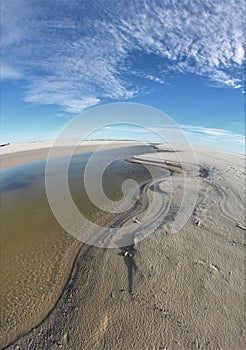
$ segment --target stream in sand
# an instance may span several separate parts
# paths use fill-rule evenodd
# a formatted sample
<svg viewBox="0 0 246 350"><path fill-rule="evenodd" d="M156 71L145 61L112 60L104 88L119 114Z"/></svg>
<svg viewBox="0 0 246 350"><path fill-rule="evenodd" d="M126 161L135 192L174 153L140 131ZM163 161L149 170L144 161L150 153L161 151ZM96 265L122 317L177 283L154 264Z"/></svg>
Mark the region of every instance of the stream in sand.
<svg viewBox="0 0 246 350"><path fill-rule="evenodd" d="M45 190L45 161L43 160L12 167L0 171L1 181L1 271L0 279L1 285L0 299L1 307L1 346L6 345L20 335L27 331L41 321L57 300L66 282L75 256L81 244L63 230L54 217L48 203ZM123 181L129 177L141 183L149 179L150 175L144 166L130 163L123 160L126 156L154 151L150 146L135 146L111 150L101 151L101 157L108 157L113 153L118 155L120 159L112 163L105 171L103 178L103 188L108 197L114 200L118 200L122 197L121 186ZM112 218L96 208L89 200L82 182L84 168L91 154L86 152L73 157L70 165L69 176L70 191L77 206L84 215L97 223L102 223Z"/></svg>

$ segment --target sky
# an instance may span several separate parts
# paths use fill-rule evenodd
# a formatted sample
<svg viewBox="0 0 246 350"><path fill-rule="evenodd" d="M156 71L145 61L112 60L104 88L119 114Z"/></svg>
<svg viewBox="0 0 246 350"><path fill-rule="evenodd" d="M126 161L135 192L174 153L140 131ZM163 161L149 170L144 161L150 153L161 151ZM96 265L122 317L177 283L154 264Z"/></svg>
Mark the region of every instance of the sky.
<svg viewBox="0 0 246 350"><path fill-rule="evenodd" d="M244 43L245 26L244 13L245 8L243 0L182 0L117 0L69 0L1 0L1 143L11 142L35 141L55 138L59 132L66 124L80 113L101 105L117 102L135 102L154 107L170 116L181 128L192 144L244 153L244 97L243 72L245 68ZM103 130L101 137L130 138L139 138L139 130L123 126ZM90 123L89 117L85 122L85 126Z"/></svg>

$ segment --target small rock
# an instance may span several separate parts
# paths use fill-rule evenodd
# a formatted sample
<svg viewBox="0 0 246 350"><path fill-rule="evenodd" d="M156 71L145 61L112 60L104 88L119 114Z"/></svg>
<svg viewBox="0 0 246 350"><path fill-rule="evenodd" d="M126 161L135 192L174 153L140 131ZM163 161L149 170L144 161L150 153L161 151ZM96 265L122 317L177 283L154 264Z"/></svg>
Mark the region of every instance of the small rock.
<svg viewBox="0 0 246 350"><path fill-rule="evenodd" d="M64 343L67 343L68 339L68 334L69 333L65 332L62 338Z"/></svg>
<svg viewBox="0 0 246 350"><path fill-rule="evenodd" d="M199 219L195 219L194 222L195 225L199 227L203 226L202 225L201 221Z"/></svg>
<svg viewBox="0 0 246 350"><path fill-rule="evenodd" d="M124 253L125 258L126 257L132 257L133 256L132 253L131 253L127 251Z"/></svg>
<svg viewBox="0 0 246 350"><path fill-rule="evenodd" d="M217 265L211 264L209 266L211 270L218 271L219 269Z"/></svg>
<svg viewBox="0 0 246 350"><path fill-rule="evenodd" d="M141 223L142 220L140 218L134 217L133 220L134 223L139 223L137 224Z"/></svg>

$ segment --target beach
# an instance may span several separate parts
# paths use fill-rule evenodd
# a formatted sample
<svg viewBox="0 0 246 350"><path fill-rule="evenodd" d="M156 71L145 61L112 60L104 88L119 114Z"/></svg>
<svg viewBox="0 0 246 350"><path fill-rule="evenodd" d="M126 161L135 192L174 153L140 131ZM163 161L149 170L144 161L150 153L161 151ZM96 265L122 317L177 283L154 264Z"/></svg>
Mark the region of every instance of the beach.
<svg viewBox="0 0 246 350"><path fill-rule="evenodd" d="M30 142L11 144L7 144L6 146L0 147L0 169L2 169L21 164L34 161L45 159L48 157L49 152L53 145L54 141L50 140L45 141L35 142ZM128 141L127 143L123 141L103 141L82 141L79 146L75 151L75 154L78 154L82 152L89 152L94 150L102 146L106 148L118 148L116 147L132 144L137 144L136 141ZM56 151L57 155L63 156L69 154L72 146L75 144L71 141L67 141L62 143L64 144Z"/></svg>
<svg viewBox="0 0 246 350"><path fill-rule="evenodd" d="M2 348L9 349L123 349L172 349L240 350L244 348L245 341L244 318L244 299L245 295L244 280L245 248L244 195L243 186L245 173L244 164L245 159L242 155L200 148L194 148L196 165L188 150L179 145L175 152L164 145L157 145L151 153L135 155L126 161L136 164L147 164L154 167L163 167L169 171L173 186L173 195L167 215L163 216L162 223L149 235L143 239L136 234L131 245L112 249L102 248L74 242L74 251L68 256L69 264L64 264L68 270L65 278L60 271L62 282L56 295L56 300L47 312L25 331L12 339L3 334ZM4 146L1 150L1 169L22 163L45 159L52 144L44 143L35 147L30 146L14 147ZM197 201L188 220L178 232L174 233L171 228L184 194L184 189L180 180L182 176L182 166L187 169L188 185L187 191L193 192L195 185L199 184ZM137 205L128 215L116 217L118 224L123 226L144 215L151 197L151 189L146 183ZM93 151L98 144L89 142L82 147L84 152ZM123 147L130 143L116 143L115 147ZM167 197L160 195L160 200L167 201ZM61 155L66 154L61 149ZM80 153L82 148L75 151Z"/></svg>

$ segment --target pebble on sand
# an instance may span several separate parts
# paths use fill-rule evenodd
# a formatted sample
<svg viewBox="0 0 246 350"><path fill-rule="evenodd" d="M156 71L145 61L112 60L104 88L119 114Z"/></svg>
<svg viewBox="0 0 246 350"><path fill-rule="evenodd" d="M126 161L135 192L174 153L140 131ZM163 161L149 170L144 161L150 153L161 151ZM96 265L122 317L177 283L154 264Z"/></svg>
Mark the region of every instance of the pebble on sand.
<svg viewBox="0 0 246 350"><path fill-rule="evenodd" d="M133 220L134 223L141 223L142 220L140 218L134 217Z"/></svg>

